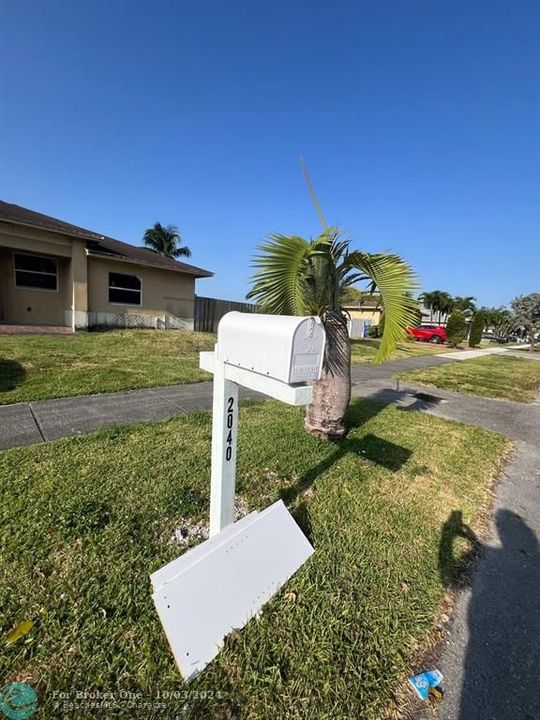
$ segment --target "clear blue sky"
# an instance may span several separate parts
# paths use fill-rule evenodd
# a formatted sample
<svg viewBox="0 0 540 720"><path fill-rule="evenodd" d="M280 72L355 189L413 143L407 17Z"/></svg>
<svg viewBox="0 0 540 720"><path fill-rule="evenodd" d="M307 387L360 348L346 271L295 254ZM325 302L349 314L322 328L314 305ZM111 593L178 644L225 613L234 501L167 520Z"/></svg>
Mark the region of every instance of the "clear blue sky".
<svg viewBox="0 0 540 720"><path fill-rule="evenodd" d="M299 167L299 155L305 156L328 221L340 225L359 247L372 251L390 249L403 254L418 271L424 290L443 289L459 295L476 295L481 304L502 305L518 293L539 290L540 246L540 5L534 1L392 0L385 1L251 0L171 0L0 0L0 197L138 245L145 228L157 220L178 225L193 253L192 262L216 272L215 279L198 281L198 294L242 300L248 288L249 262L257 244L271 231L311 236L319 229Z"/></svg>

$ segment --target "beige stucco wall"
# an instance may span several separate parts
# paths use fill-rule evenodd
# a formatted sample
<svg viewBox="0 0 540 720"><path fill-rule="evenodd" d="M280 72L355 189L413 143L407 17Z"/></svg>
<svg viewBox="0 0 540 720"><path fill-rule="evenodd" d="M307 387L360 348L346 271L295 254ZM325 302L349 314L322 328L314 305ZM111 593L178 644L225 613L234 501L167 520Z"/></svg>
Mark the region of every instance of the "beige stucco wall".
<svg viewBox="0 0 540 720"><path fill-rule="evenodd" d="M22 226L11 223L0 221L0 247L8 247L23 251L34 252L39 254L57 256L71 257L72 251L72 240L59 234Z"/></svg>
<svg viewBox="0 0 540 720"><path fill-rule="evenodd" d="M115 326L178 327L193 327L195 278L177 272L147 267L133 263L87 257L85 241L0 221L0 323L48 325L67 325L78 329L99 325ZM13 255L18 251L57 258L59 269L59 287L57 292L35 289L16 288ZM142 307L108 303L108 272L135 274L142 278Z"/></svg>
<svg viewBox="0 0 540 720"><path fill-rule="evenodd" d="M69 275L70 259L64 255L59 256L52 253L51 249L55 248L54 244L46 244L47 252L42 249L38 241L31 239L25 244L18 242L14 245L7 245L8 239L4 234L0 239L0 322L16 324L55 325L65 325L65 310L70 307L70 288ZM18 251L30 253L34 252L44 255L55 257L58 263L58 291L38 289L17 288L15 284L14 261L14 254ZM65 247L61 249L65 252Z"/></svg>
<svg viewBox="0 0 540 720"><path fill-rule="evenodd" d="M371 320L374 325L376 325L379 323L380 317L382 310L372 310L346 309L352 318L356 319Z"/></svg>
<svg viewBox="0 0 540 720"><path fill-rule="evenodd" d="M140 324L152 327L174 326L175 317L187 321L187 326L193 322L194 310L195 278L175 272L151 268L132 263L88 257L88 308L90 325L132 325L136 325L140 317ZM142 307L109 303L109 272L138 275L142 280Z"/></svg>

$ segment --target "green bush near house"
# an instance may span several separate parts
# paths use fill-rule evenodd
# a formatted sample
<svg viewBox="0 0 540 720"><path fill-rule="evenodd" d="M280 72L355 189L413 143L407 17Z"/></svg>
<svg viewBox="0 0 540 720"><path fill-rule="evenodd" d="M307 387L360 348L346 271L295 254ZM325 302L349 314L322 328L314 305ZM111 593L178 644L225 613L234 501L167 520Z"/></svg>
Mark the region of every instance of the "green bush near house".
<svg viewBox="0 0 540 720"><path fill-rule="evenodd" d="M368 327L368 337L372 338L376 338L379 337L379 328L380 327L372 325Z"/></svg>

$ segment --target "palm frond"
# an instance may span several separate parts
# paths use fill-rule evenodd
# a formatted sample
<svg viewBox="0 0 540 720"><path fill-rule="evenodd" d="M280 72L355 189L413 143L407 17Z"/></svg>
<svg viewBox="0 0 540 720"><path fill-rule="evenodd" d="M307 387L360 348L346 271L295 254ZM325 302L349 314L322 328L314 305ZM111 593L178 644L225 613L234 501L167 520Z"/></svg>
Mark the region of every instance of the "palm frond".
<svg viewBox="0 0 540 720"><path fill-rule="evenodd" d="M247 298L256 300L263 311L278 314L303 315L307 313L306 300L306 277L309 271L309 256L318 251L311 242L297 236L286 236L278 234L272 234L266 242L258 246L259 254L255 256L252 264L256 271L251 279L253 289L248 293Z"/></svg>
<svg viewBox="0 0 540 720"><path fill-rule="evenodd" d="M311 198L313 202L320 220L323 231L327 232L329 229L324 216L322 209L318 200L312 183L310 178L304 158L301 158L301 163L302 169L307 186L310 193Z"/></svg>
<svg viewBox="0 0 540 720"><path fill-rule="evenodd" d="M384 331L380 346L374 359L375 362L382 362L388 359L394 350L398 342L404 339L406 335L406 328L415 322L417 305L416 301L405 293L413 291L417 288L417 279L411 268L400 256L393 254L373 254L361 252L350 252L347 258L349 266L358 270L365 274L379 290L384 308L385 324Z"/></svg>

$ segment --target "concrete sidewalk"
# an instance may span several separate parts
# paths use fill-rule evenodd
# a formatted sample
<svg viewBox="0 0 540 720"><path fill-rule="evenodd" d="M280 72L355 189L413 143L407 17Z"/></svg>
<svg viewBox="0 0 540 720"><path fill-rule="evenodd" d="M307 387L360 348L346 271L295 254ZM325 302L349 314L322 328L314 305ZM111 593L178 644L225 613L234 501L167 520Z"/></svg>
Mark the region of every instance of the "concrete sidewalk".
<svg viewBox="0 0 540 720"><path fill-rule="evenodd" d="M446 634L439 666L444 676L443 687L446 694L435 716L441 720L537 720L540 716L540 686L538 682L540 658L540 457L535 445L518 440L514 456L506 466L498 485L490 523L491 538L481 545L481 557L475 567L469 587L458 591L452 619ZM417 716L417 720L433 720L433 713L423 709Z"/></svg>
<svg viewBox="0 0 540 720"><path fill-rule="evenodd" d="M32 444L80 434L86 434L108 426L130 424L147 421L164 420L196 410L206 410L212 408L212 382L205 382L172 386L151 388L122 392L71 397L0 406L0 449ZM390 376L394 373L452 362L448 359L431 356L421 356L386 363L382 365L359 365L352 368L353 382ZM265 399L262 395L241 388L241 399Z"/></svg>
<svg viewBox="0 0 540 720"><path fill-rule="evenodd" d="M0 449L32 444L80 434L86 434L108 426L163 420L197 410L206 410L212 407L212 382L206 382L86 396L80 396L0 406ZM420 356L390 361L380 365L363 364L352 366L352 385L388 378L397 373L445 364L461 359L463 354L468 357L508 351L497 348L470 352ZM264 399L264 396L251 391L241 390L241 399Z"/></svg>
<svg viewBox="0 0 540 720"><path fill-rule="evenodd" d="M9 405L0 407L0 449L32 444L70 436L87 434L105 427L134 424L139 422L164 420L198 410L206 410L212 408L212 383L205 382L186 385L152 388L124 392L72 397ZM256 392L242 391L242 399L256 398Z"/></svg>

